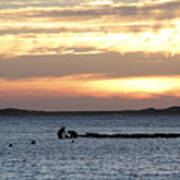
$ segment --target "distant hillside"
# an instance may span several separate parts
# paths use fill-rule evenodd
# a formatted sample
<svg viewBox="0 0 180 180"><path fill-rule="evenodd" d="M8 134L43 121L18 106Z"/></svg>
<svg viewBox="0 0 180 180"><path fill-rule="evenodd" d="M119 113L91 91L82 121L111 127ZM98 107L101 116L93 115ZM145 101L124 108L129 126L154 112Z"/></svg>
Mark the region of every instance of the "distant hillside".
<svg viewBox="0 0 180 180"><path fill-rule="evenodd" d="M132 115L136 115L134 114L141 115L164 115L180 115L180 107L178 106L174 107L171 107L163 109L157 109L151 108L139 110L133 110L115 111L40 111L30 110L18 109L10 108L4 109L0 109L0 116L48 116L67 115L96 115L117 114Z"/></svg>

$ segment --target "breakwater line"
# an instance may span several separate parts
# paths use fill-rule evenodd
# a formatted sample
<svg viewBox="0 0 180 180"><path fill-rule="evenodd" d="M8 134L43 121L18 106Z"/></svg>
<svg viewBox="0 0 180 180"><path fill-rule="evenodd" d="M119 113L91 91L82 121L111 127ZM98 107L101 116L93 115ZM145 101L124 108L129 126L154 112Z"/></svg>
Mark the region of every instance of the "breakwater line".
<svg viewBox="0 0 180 180"><path fill-rule="evenodd" d="M87 133L83 135L79 135L76 137L89 138L132 138L130 139L134 138L138 139L143 138L180 138L180 133L158 133L150 134L144 133L128 134L107 134L91 133Z"/></svg>

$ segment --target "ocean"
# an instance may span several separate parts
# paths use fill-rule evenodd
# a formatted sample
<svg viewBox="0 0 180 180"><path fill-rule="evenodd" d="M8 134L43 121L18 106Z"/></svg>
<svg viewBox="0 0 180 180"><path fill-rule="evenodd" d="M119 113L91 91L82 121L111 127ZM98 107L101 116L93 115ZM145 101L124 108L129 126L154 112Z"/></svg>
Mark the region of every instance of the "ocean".
<svg viewBox="0 0 180 180"><path fill-rule="evenodd" d="M0 180L180 180L180 138L168 138L126 139L116 139L107 138L103 139L89 138L85 138L69 139L58 140L57 136L57 132L63 125L68 130L74 130L79 134L84 134L88 132L112 134L119 133L127 133L131 134L136 133L180 133L180 116L156 115L123 115L115 113L114 114L88 115L72 115L44 116L0 116ZM36 140L33 145L32 140Z"/></svg>

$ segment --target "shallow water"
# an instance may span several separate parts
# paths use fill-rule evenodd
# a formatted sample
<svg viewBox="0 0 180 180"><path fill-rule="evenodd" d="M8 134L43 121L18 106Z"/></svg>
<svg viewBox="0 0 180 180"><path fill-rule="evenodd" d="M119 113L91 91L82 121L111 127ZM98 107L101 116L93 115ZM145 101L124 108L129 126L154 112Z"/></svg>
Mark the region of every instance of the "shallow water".
<svg viewBox="0 0 180 180"><path fill-rule="evenodd" d="M64 140L58 140L56 134L59 127L65 126L69 129L75 130L79 133L94 132L117 133L139 133L143 132L152 133L159 132L164 133L173 132L180 132L180 116L125 116L114 114L116 115L96 116L66 116L44 117L0 117L0 180L57 180L62 179L69 180L73 179L82 180L86 179L111 180L119 179L126 180L161 180L180 179L180 138L174 139L93 139L89 138L85 139L81 138L75 139L74 144L70 139ZM36 144L32 146L31 141L36 139ZM13 146L9 147L10 142Z"/></svg>

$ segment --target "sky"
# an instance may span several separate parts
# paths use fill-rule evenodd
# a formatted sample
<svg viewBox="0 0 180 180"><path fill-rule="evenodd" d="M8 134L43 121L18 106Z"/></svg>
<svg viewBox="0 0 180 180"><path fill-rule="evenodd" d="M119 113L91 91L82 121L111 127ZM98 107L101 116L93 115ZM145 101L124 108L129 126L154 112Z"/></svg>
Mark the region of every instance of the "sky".
<svg viewBox="0 0 180 180"><path fill-rule="evenodd" d="M180 10L180 1L174 0L55 0L51 1L47 0L0 0L0 108L6 108L10 107L17 108L41 110L76 111L95 110L113 110L140 109L152 107L157 108L162 108L180 105Z"/></svg>

